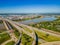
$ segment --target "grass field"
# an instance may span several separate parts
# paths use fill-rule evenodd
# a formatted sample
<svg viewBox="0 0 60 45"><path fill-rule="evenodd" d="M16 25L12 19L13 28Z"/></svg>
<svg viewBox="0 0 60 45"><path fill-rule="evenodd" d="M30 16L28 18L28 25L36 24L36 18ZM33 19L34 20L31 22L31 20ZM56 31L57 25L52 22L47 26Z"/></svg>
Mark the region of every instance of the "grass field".
<svg viewBox="0 0 60 45"><path fill-rule="evenodd" d="M49 42L56 41L60 41L60 37L55 36L45 33L41 32L37 30L34 31L37 33L37 34L39 38L44 39L44 40Z"/></svg>
<svg viewBox="0 0 60 45"><path fill-rule="evenodd" d="M19 30L14 30L14 33L17 38L19 38L20 34L18 31Z"/></svg>
<svg viewBox="0 0 60 45"><path fill-rule="evenodd" d="M2 22L4 21L0 20L0 24L4 23Z"/></svg>
<svg viewBox="0 0 60 45"><path fill-rule="evenodd" d="M39 28L44 28L50 30L58 32L60 32L60 18L58 19L57 19L53 21L47 21L41 22L34 24L30 24L30 26L31 26L41 29Z"/></svg>
<svg viewBox="0 0 60 45"><path fill-rule="evenodd" d="M25 30L31 33L33 33L31 32L33 31L28 28L23 26L19 26L21 27Z"/></svg>
<svg viewBox="0 0 60 45"><path fill-rule="evenodd" d="M13 41L11 41L6 44L7 45L14 45L15 42Z"/></svg>
<svg viewBox="0 0 60 45"><path fill-rule="evenodd" d="M0 34L0 44L10 39L10 35L9 37L8 33L4 33L6 34Z"/></svg>
<svg viewBox="0 0 60 45"><path fill-rule="evenodd" d="M7 30L3 29L1 30L0 31L1 34L3 32Z"/></svg>
<svg viewBox="0 0 60 45"><path fill-rule="evenodd" d="M33 39L29 36L25 34L23 34L22 39L22 44L25 45L32 45L32 43Z"/></svg>
<svg viewBox="0 0 60 45"><path fill-rule="evenodd" d="M20 32L14 27L9 23L13 30L16 37L19 38L20 34Z"/></svg>

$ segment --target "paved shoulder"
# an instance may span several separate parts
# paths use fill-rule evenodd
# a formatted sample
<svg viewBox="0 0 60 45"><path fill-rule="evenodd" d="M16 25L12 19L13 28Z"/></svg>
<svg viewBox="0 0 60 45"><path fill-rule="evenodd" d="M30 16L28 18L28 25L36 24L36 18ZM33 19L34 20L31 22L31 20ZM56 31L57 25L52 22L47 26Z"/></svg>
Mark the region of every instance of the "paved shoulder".
<svg viewBox="0 0 60 45"><path fill-rule="evenodd" d="M41 44L42 45L60 45L60 41L56 41L52 42L49 42Z"/></svg>

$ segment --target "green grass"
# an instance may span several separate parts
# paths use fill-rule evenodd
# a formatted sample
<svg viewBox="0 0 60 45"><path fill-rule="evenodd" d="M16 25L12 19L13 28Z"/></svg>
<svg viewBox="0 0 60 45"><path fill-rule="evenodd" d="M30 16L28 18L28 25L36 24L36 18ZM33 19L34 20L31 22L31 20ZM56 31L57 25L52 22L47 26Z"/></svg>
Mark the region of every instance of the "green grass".
<svg viewBox="0 0 60 45"><path fill-rule="evenodd" d="M35 29L35 31L37 34L39 38L44 39L44 40L49 42L56 41L60 41L60 37L55 36L44 33L37 30L37 32Z"/></svg>
<svg viewBox="0 0 60 45"><path fill-rule="evenodd" d="M44 28L50 30L58 32L60 32L60 19L57 19L53 21L47 21L41 22L34 24L30 24L30 26L31 26L41 29L39 28Z"/></svg>
<svg viewBox="0 0 60 45"><path fill-rule="evenodd" d="M0 34L0 44L10 39L10 36L6 33L4 34Z"/></svg>
<svg viewBox="0 0 60 45"><path fill-rule="evenodd" d="M7 30L3 29L1 30L0 31L1 34L3 32Z"/></svg>
<svg viewBox="0 0 60 45"><path fill-rule="evenodd" d="M24 18L24 19L12 20L13 21L19 22L22 21L31 20L31 18Z"/></svg>
<svg viewBox="0 0 60 45"><path fill-rule="evenodd" d="M33 39L29 36L25 34L23 34L22 39L22 44L25 45L32 45L32 43Z"/></svg>
<svg viewBox="0 0 60 45"><path fill-rule="evenodd" d="M19 38L20 34L20 33L14 26L9 23L12 28L14 31L15 36L18 38Z"/></svg>
<svg viewBox="0 0 60 45"><path fill-rule="evenodd" d="M29 25L40 29L41 28L43 28L48 29L53 31L60 32L60 29L56 29L59 28L60 28L59 26L60 24L60 19L59 19L52 21L48 21L40 22L36 24L31 24ZM49 42L54 41L60 41L60 37L55 36L51 35L41 32L40 32L37 30L34 31L37 33L38 37L43 39Z"/></svg>
<svg viewBox="0 0 60 45"><path fill-rule="evenodd" d="M4 23L2 22L4 21L0 20L0 24Z"/></svg>
<svg viewBox="0 0 60 45"><path fill-rule="evenodd" d="M20 34L18 31L19 30L14 30L14 33L17 38L19 38Z"/></svg>
<svg viewBox="0 0 60 45"><path fill-rule="evenodd" d="M18 38L19 38L20 34L20 33L16 28L12 26L12 27L14 31L15 36Z"/></svg>
<svg viewBox="0 0 60 45"><path fill-rule="evenodd" d="M38 45L42 44L39 42L38 42Z"/></svg>
<svg viewBox="0 0 60 45"><path fill-rule="evenodd" d="M32 33L32 29L31 31L29 28L22 26L21 26L23 29L31 33Z"/></svg>
<svg viewBox="0 0 60 45"><path fill-rule="evenodd" d="M14 45L16 43L13 41L11 41L6 44L7 45Z"/></svg>

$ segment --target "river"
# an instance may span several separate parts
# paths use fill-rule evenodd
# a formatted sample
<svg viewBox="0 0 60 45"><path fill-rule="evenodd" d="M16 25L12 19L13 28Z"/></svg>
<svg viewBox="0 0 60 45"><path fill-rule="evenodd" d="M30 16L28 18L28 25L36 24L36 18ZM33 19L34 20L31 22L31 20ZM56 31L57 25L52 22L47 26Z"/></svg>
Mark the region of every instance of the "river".
<svg viewBox="0 0 60 45"><path fill-rule="evenodd" d="M30 20L28 20L20 22L18 23L27 24L36 23L44 21L52 21L58 19L54 17L45 17L43 18L38 18Z"/></svg>

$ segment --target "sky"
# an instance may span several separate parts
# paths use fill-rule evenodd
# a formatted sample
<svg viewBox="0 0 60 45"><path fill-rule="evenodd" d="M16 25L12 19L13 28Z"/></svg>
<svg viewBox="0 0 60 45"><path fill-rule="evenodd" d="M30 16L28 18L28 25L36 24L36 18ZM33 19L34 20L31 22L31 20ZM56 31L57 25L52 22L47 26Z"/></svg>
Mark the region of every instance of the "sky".
<svg viewBox="0 0 60 45"><path fill-rule="evenodd" d="M60 0L0 0L0 13L60 13Z"/></svg>

